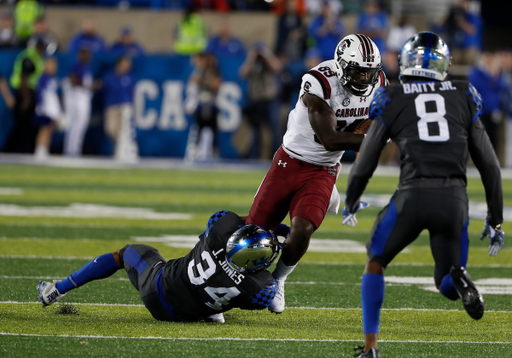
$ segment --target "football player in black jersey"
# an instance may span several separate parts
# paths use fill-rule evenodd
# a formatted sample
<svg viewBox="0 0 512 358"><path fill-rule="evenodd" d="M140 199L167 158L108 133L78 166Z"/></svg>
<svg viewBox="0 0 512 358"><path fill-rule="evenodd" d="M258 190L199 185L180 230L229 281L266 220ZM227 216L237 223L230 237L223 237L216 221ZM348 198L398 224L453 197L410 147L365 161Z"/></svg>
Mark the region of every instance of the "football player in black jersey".
<svg viewBox="0 0 512 358"><path fill-rule="evenodd" d="M365 344L359 357L380 357L377 348L377 337L384 294L384 270L396 255L419 236L422 230L427 229L430 234L430 242L435 265L435 284L442 294L453 301L460 297L468 314L475 319L480 319L484 312L483 299L475 287L465 269L468 255L468 200L466 190L466 167L468 152L480 173L484 185L488 207L488 213L481 239L490 236L489 255L494 256L502 249L504 240L501 228L503 207L502 188L499 163L480 119L483 105L480 95L472 85L465 81L445 81L450 63L449 48L439 36L430 32L420 32L405 43L399 57L401 84L378 88L370 107L371 125L358 157L349 175L343 223L353 226L357 223L355 216L361 196L378 163L381 151L389 137L399 146L401 160L401 172L399 185L389 204L379 213L367 244L368 259L362 279L362 303Z"/></svg>
<svg viewBox="0 0 512 358"><path fill-rule="evenodd" d="M209 218L206 231L199 236L199 241L187 255L177 259L166 261L155 248L147 245L128 245L117 251L99 256L62 281L47 282L42 281L36 286L40 293L39 298L44 307L56 302L65 296L68 291L81 286L90 281L109 277L121 268L125 269L132 284L139 291L143 303L155 319L165 321L193 321L204 320L212 322L224 322L223 312L236 308L255 310L267 308L275 296L276 284L271 274L267 269L279 254L280 244L273 232L257 225L245 225L245 218L228 211L219 211ZM289 232L289 227L283 224L276 230L276 234L286 236Z"/></svg>

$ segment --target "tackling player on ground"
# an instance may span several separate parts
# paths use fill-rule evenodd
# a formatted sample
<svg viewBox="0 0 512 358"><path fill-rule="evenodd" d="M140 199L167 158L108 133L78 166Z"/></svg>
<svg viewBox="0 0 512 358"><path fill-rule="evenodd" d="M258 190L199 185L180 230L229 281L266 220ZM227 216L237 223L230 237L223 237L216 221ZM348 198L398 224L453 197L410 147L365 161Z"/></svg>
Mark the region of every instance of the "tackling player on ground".
<svg viewBox="0 0 512 358"><path fill-rule="evenodd" d="M283 144L275 154L271 167L259 188L247 219L247 223L258 223L272 230L276 228L289 212L291 221L291 232L284 243L282 254L273 273L278 285L276 296L269 308L272 312L281 313L285 309L284 284L287 277L307 250L312 234L321 224L327 211L337 214L339 203L339 194L335 188L341 158L345 150L358 151L364 137L364 131L355 134L356 127L368 118L368 108L375 90L387 82L383 72L380 53L374 42L368 36L358 34L345 36L336 47L333 60L325 61L313 68L303 76L298 102L289 115L287 130L283 139Z"/></svg>
<svg viewBox="0 0 512 358"><path fill-rule="evenodd" d="M485 190L488 207L488 213L481 239L488 235L492 238L488 253L493 257L503 248L504 240L500 227L503 209L502 187L499 163L489 139L479 118L482 113L483 105L480 95L472 85L465 81L444 81L450 65L450 54L446 44L436 33L420 32L405 43L399 58L401 84L393 85L377 90L370 107L370 117L372 124L348 179L344 224L355 226L355 215L360 205L359 199L375 169L382 149L389 137L399 146L401 160L401 172L399 185L389 204L379 213L367 244L368 258L362 279L362 303L365 344L359 357L380 357L376 346L385 287L383 274L387 265L426 228L430 234L430 243L435 265L434 282L442 294L453 301L460 297L468 314L475 319L480 319L484 312L484 302L465 269L468 257L468 200L466 190L466 167L468 152L480 173Z"/></svg>
<svg viewBox="0 0 512 358"><path fill-rule="evenodd" d="M111 276L121 268L125 269L132 284L139 291L143 303L155 319L165 321L190 321L205 320L211 322L224 322L223 312L236 308L255 310L266 308L275 296L276 284L270 272L266 270L278 256L280 245L273 232L256 225L245 225L245 218L228 211L219 211L209 218L206 231L199 236L200 240L186 257L166 261L155 248L147 245L128 245L117 251L99 256L64 280L51 283L42 281L36 286L40 293L39 300L46 306L56 302L65 296L67 292L91 281ZM290 229L285 225L280 225L276 232L280 235L286 236Z"/></svg>

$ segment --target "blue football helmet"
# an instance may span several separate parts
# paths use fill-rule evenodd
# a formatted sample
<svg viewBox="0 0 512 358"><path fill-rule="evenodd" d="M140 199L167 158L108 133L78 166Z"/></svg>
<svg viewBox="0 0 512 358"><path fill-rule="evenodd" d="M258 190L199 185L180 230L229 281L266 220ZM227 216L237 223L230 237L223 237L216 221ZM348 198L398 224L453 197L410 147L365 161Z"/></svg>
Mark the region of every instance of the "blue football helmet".
<svg viewBox="0 0 512 358"><path fill-rule="evenodd" d="M417 34L409 39L404 45L398 57L400 73L399 78L402 84L404 80L404 76L422 77L439 81L443 81L447 75L451 60L449 49L447 45L440 36L432 32L423 31Z"/></svg>
<svg viewBox="0 0 512 358"><path fill-rule="evenodd" d="M242 227L233 233L227 242L226 251L226 259L229 265L235 270L244 273L254 272L268 268L278 256L280 249L280 244L272 231L256 225L251 224Z"/></svg>

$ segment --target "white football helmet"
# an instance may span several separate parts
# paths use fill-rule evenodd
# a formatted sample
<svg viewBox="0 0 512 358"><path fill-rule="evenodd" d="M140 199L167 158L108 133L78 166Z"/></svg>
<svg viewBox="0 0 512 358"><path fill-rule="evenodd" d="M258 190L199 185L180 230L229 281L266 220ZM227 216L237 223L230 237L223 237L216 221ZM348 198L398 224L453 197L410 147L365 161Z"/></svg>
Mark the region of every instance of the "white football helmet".
<svg viewBox="0 0 512 358"><path fill-rule="evenodd" d="M368 36L361 34L352 34L344 37L337 45L334 55L334 67L337 77L345 88L357 96L369 96L372 92L378 80L380 71L382 70L382 61L380 52L377 46Z"/></svg>

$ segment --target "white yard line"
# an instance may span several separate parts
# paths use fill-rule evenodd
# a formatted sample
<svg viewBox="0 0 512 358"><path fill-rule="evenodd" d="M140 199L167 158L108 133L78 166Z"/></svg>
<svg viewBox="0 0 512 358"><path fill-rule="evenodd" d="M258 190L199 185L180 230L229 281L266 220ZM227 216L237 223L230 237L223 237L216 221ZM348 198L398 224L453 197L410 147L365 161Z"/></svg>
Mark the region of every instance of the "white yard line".
<svg viewBox="0 0 512 358"><path fill-rule="evenodd" d="M407 311L430 312L466 312L462 309L437 309L415 308L383 308L382 311ZM60 303L72 305L95 306L108 306L115 307L119 306L124 307L146 307L142 304L119 304L97 303L87 303L67 302L61 301ZM305 307L301 306L297 307L288 307L287 305L287 309L308 310L331 310L352 311L356 310L360 312L361 308L352 308L330 307ZM33 301L32 302L10 301L0 301L0 305L5 304L16 304L23 305L27 304L34 305L41 305L41 302L37 302ZM484 312L491 313L500 313L511 314L512 311L503 311L487 310Z"/></svg>
<svg viewBox="0 0 512 358"><path fill-rule="evenodd" d="M332 339L295 339L291 338L287 339L251 338L229 338L225 337L203 338L168 337L161 337L151 336L143 337L113 336L83 335L54 335L32 334L0 332L0 336L13 336L36 337L49 337L72 338L122 339L158 340L185 341L264 341L287 342L324 342L328 343L347 342L360 342L362 339L351 339L345 340L341 339L337 340ZM484 342L462 341L437 341L415 340L379 340L379 342L392 343L433 343L438 344L440 343L449 344L512 344L512 342Z"/></svg>
<svg viewBox="0 0 512 358"><path fill-rule="evenodd" d="M27 255L0 255L0 259L33 259L56 260L91 260L98 256L85 256L81 257L75 256L49 256ZM319 265L342 266L364 266L364 262L357 263L337 262L328 262L319 261L315 262L301 262L300 265ZM477 268L512 268L512 265L499 265L501 264L484 265L472 264L468 266L470 270L472 267ZM392 262L389 266L417 266L424 267L422 266L433 267L435 264L410 263L398 263Z"/></svg>

